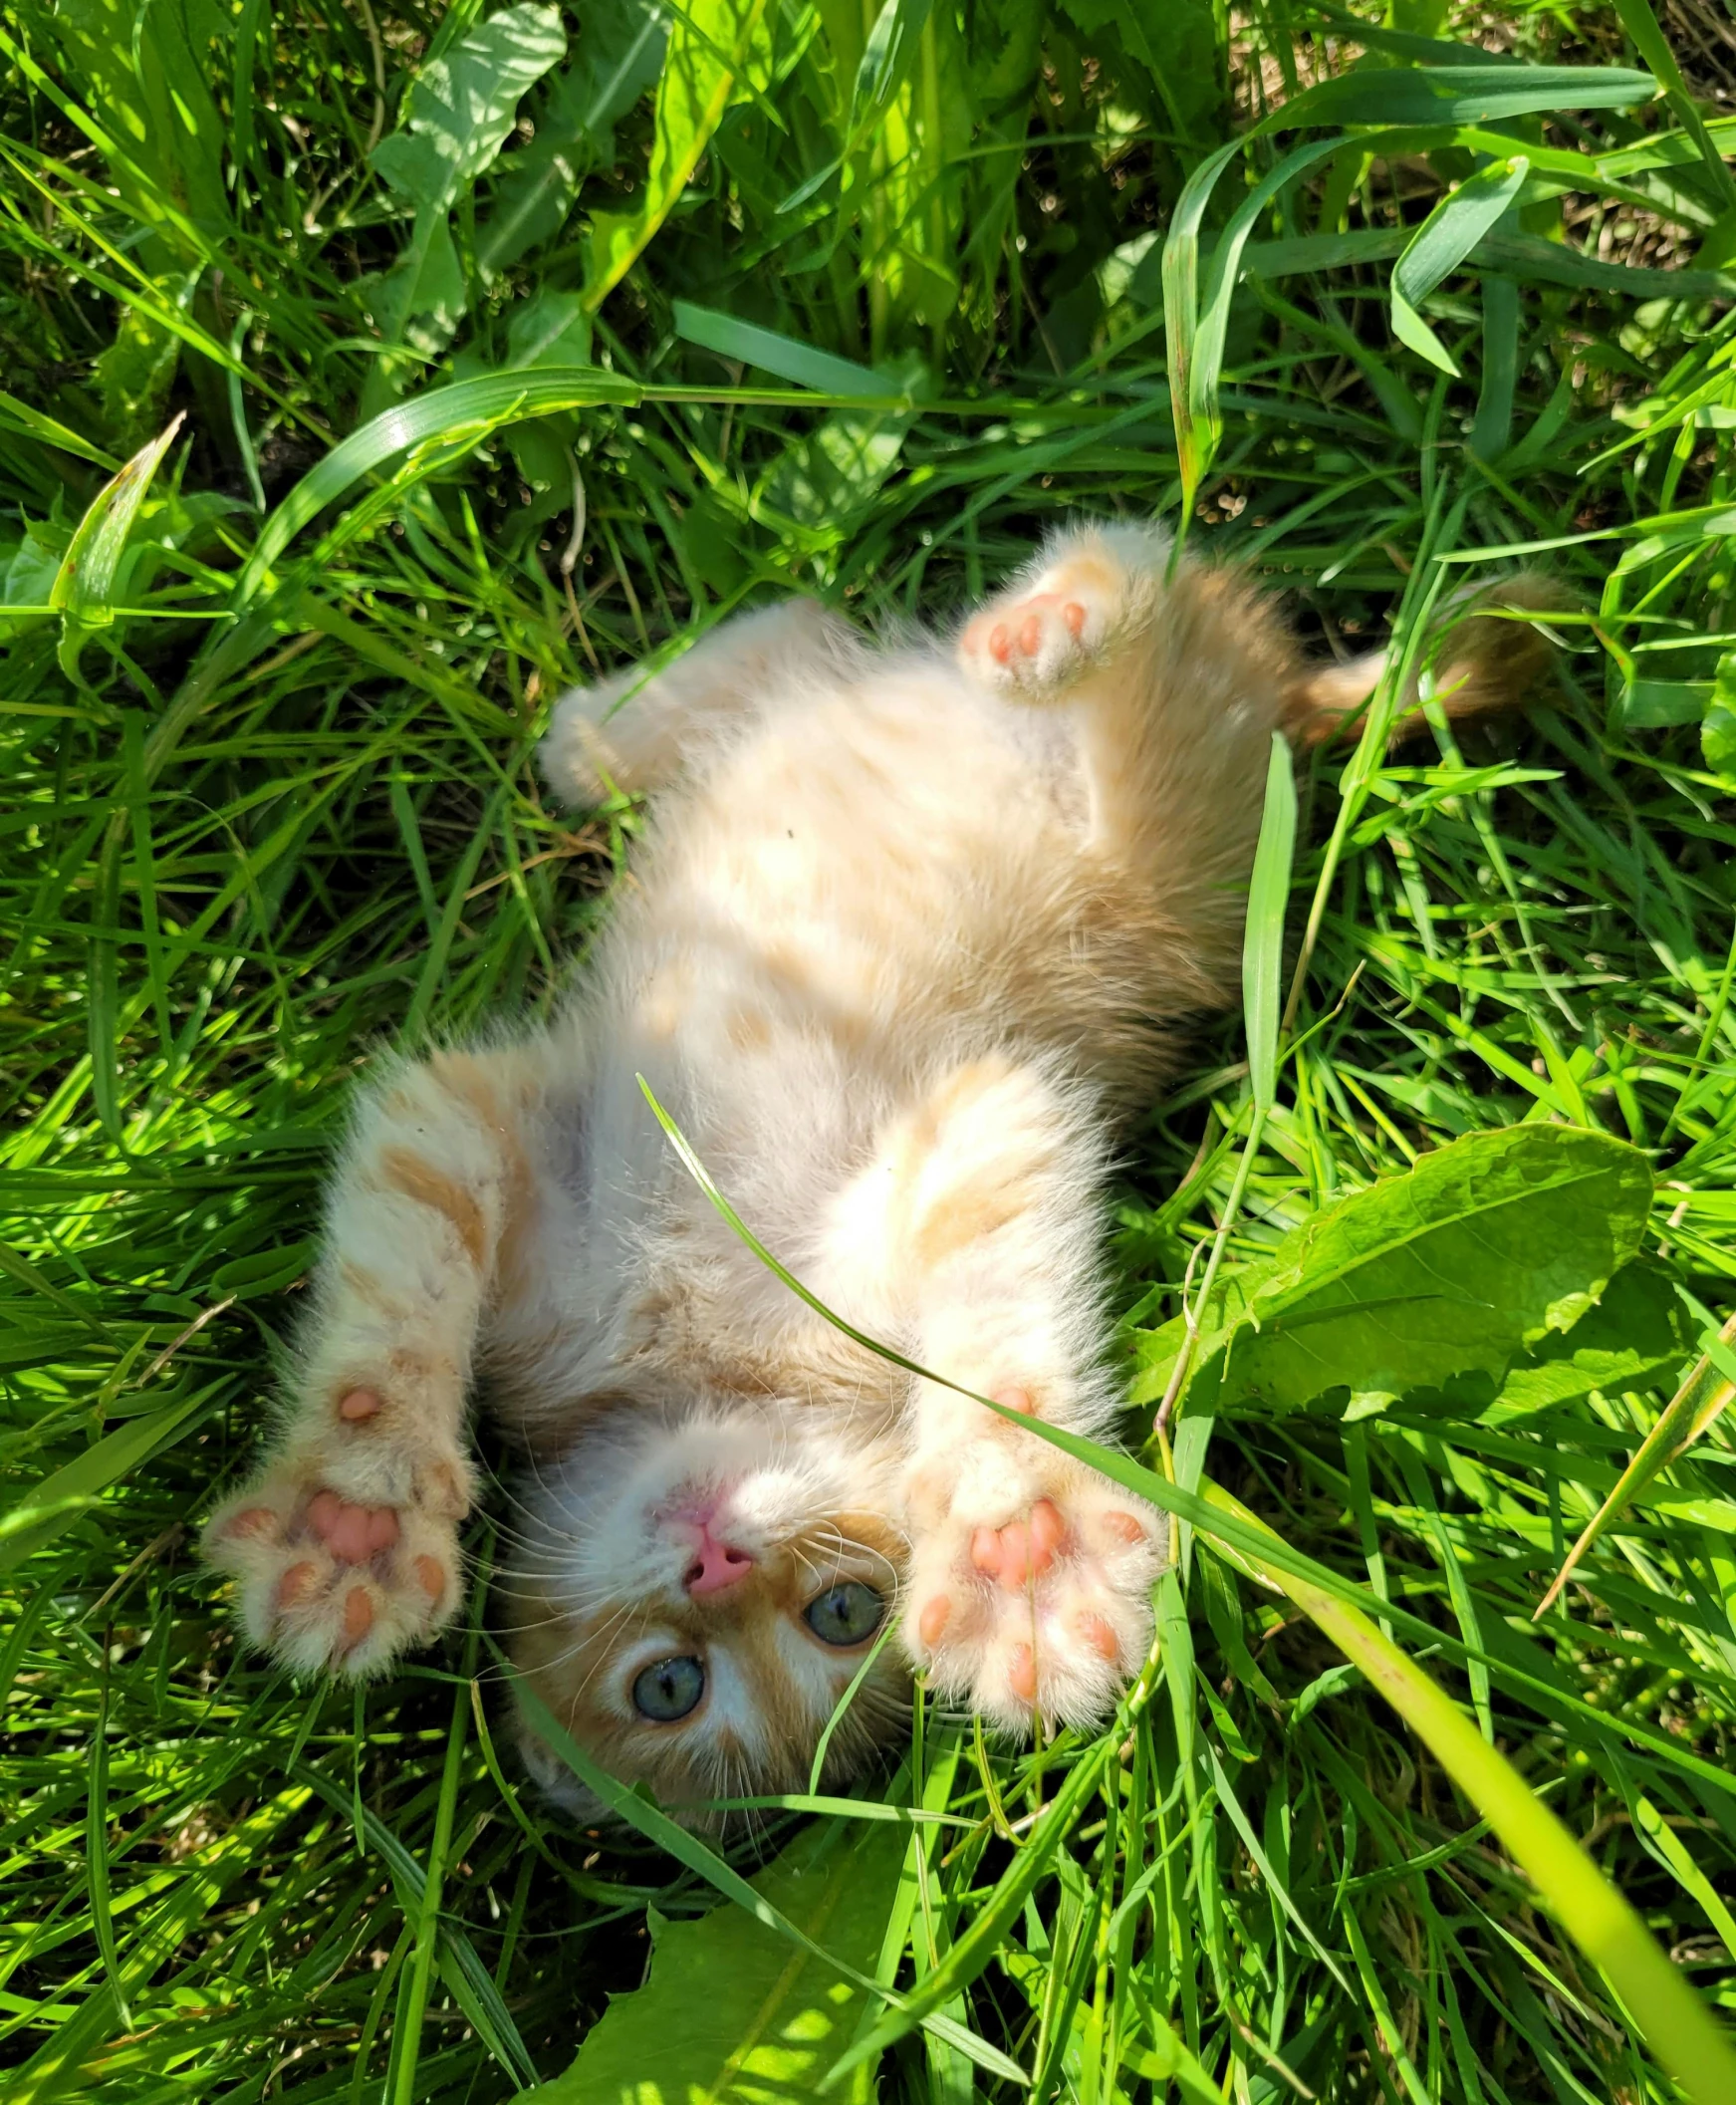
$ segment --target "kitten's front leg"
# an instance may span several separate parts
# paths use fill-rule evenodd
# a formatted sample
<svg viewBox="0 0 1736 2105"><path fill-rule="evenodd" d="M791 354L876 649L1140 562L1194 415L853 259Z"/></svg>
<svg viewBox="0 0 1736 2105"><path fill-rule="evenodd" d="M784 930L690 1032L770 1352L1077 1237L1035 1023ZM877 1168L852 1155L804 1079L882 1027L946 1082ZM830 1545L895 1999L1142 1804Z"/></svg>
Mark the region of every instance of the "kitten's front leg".
<svg viewBox="0 0 1736 2105"><path fill-rule="evenodd" d="M851 1197L858 1252L882 1251L880 1291L906 1311L917 1361L965 1388L1075 1432L1101 1435L1115 1408L1102 1362L1103 1304L1097 1276L1102 1152L1090 1103L1034 1066L995 1055L955 1069L894 1127ZM1144 1657L1152 1630L1149 1597L1164 1542L1162 1517L1103 1475L955 1392L923 1381L912 1396L904 1505L912 1545L904 1622L905 1643L942 1698L961 1698L1006 1729L1028 1732L1033 1715L1083 1725L1101 1719Z"/></svg>
<svg viewBox="0 0 1736 2105"><path fill-rule="evenodd" d="M848 645L850 627L816 601L795 599L731 617L656 672L637 665L590 687L572 688L556 702L541 752L543 770L557 793L580 804L596 804L613 786L630 794L657 790L674 778L706 734L764 696L774 683L805 664L816 674Z"/></svg>
<svg viewBox="0 0 1736 2105"><path fill-rule="evenodd" d="M522 1055L446 1053L389 1075L367 1099L333 1181L326 1241L295 1386L276 1448L263 1470L206 1525L206 1555L241 1579L241 1611L249 1635L294 1667L367 1675L447 1623L463 1598L457 1525L471 1503L474 1476L464 1449L464 1403L478 1322L508 1240L533 1201L524 1136L536 1079Z"/></svg>

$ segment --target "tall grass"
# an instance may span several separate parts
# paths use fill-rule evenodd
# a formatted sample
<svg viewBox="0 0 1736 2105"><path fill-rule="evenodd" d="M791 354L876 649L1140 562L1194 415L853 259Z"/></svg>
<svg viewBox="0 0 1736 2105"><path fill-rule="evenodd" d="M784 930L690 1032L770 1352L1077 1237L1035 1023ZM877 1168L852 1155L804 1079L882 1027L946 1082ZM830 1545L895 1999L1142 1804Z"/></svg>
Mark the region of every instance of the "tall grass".
<svg viewBox="0 0 1736 2105"><path fill-rule="evenodd" d="M13 0L0 16L0 635L7 755L0 1371L5 1450L0 2046L8 2097L484 2099L552 2074L647 1959L647 1917L694 1919L717 1903L705 1874L633 1834L569 1832L525 1790L504 1744L486 1585L505 1488L470 1537L480 1574L471 1628L361 1694L294 1684L237 1648L222 1586L191 1557L191 1527L252 1453L310 1250L321 1162L370 1050L544 1007L583 960L637 818L622 806L578 824L544 805L528 758L561 684L664 647L762 593L815 590L868 620L947 614L1070 510L1157 512L1268 577L1324 652L1391 636L1420 662L1430 610L1522 548L1578 593L1562 635L1569 705L1511 731L1312 765L1290 887L1299 975L1257 1114L1239 1020L1202 1037L1197 1077L1139 1123L1117 1194L1113 1247L1130 1337L1169 1317L1197 1249L1234 1271L1312 1210L1458 1135L1533 1118L1601 1127L1649 1151L1659 1186L1647 1245L1700 1332L1733 1306L1736 645L1729 561L1735 199L1710 5L1364 9L1263 0L1232 21L1213 5L597 0L586 8ZM1012 2098L1011 2060L1044 2098L1594 2101L1676 2096L1629 2011L1442 1767L1312 1622L1197 1538L1134 1732L1014 1754L938 1725L868 1794L927 1810L908 1847L920 1898L881 1954L886 1985L946 1992L879 2062L884 2099ZM1210 1473L1293 1550L1359 1587L1592 1856L1715 2011L1736 2003L1736 1497L1714 1362L1692 1394L1703 1436L1616 1514L1540 1619L1533 1612L1668 1399L1589 1389L1517 1417L1440 1399L1362 1422L1223 1420L1210 1431ZM1172 1465L1186 1489L1207 1457L1184 1419Z"/></svg>

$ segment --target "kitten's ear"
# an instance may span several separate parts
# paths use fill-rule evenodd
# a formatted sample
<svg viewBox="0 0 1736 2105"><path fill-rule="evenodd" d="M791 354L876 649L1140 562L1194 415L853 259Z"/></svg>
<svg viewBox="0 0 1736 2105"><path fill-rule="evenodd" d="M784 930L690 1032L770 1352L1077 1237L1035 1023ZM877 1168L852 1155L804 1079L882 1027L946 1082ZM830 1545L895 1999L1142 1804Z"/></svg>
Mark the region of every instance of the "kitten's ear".
<svg viewBox="0 0 1736 2105"><path fill-rule="evenodd" d="M578 1824L587 1827L608 1822L612 1817L611 1810L602 1799L576 1776L570 1767L527 1726L521 1724L519 1732L519 1750L527 1770L543 1795Z"/></svg>

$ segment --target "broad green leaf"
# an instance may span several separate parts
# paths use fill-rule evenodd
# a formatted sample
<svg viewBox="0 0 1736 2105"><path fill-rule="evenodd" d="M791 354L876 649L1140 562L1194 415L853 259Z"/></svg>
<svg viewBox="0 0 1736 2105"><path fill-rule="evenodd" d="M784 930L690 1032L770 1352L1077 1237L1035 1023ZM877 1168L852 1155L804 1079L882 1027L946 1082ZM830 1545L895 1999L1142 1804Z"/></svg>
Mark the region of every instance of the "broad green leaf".
<svg viewBox="0 0 1736 2105"><path fill-rule="evenodd" d="M50 618L53 612L49 597L60 569L63 550L40 538L41 529L28 528L16 539L0 546L0 618L6 622L8 635L15 628Z"/></svg>
<svg viewBox="0 0 1736 2105"><path fill-rule="evenodd" d="M534 138L501 167L492 210L478 230L476 253L479 271L488 279L560 228L587 172L614 159L614 128L656 78L663 61L668 19L654 0L593 0L583 14L573 54L537 112Z"/></svg>
<svg viewBox="0 0 1736 2105"><path fill-rule="evenodd" d="M1653 729L1702 720L1715 697L1712 681L1674 681L1635 679L1628 684L1622 696L1620 720L1629 729Z"/></svg>
<svg viewBox="0 0 1736 2105"><path fill-rule="evenodd" d="M93 626L109 619L111 594L120 560L134 519L162 457L178 433L184 417L178 414L160 435L140 449L103 489L86 512L62 560L49 596L54 609Z"/></svg>
<svg viewBox="0 0 1736 2105"><path fill-rule="evenodd" d="M874 1993L897 2008L905 2007L907 1998L877 1983L874 1976L818 1940L751 1883L696 1834L682 1827L644 1794L621 1783L579 1747L530 1684L520 1677L490 1638L488 1644L514 1684L522 1711L534 1730L602 1803L744 1910L748 1918L862 1991ZM1021 2079L1019 2065L957 2022L925 2004L912 2020L957 2046L977 2064L1004 2078Z"/></svg>
<svg viewBox="0 0 1736 2105"><path fill-rule="evenodd" d="M467 289L446 211L435 206L418 214L411 241L397 263L371 287L371 307L382 337L389 343L405 342L431 357L448 345L467 304Z"/></svg>
<svg viewBox="0 0 1736 2105"><path fill-rule="evenodd" d="M531 366L583 366L590 356L591 324L577 293L543 288L514 310L508 333L508 366L515 369Z"/></svg>
<svg viewBox="0 0 1736 2105"><path fill-rule="evenodd" d="M450 53L429 63L410 89L400 127L374 148L372 162L386 182L420 209L447 210L495 159L514 125L519 100L566 54L566 36L558 8L522 0L475 27Z"/></svg>
<svg viewBox="0 0 1736 2105"><path fill-rule="evenodd" d="M1507 211L1529 172L1530 162L1521 154L1478 171L1440 201L1409 241L1394 267L1389 288L1391 321L1395 335L1442 371L1457 377L1458 368L1417 310L1421 301L1469 255L1478 242Z"/></svg>
<svg viewBox="0 0 1736 2105"><path fill-rule="evenodd" d="M559 10L522 0L473 29L452 51L430 61L411 87L400 128L379 142L372 155L373 167L390 186L417 207L411 237L398 262L374 284L372 307L386 343L404 343L429 358L447 347L468 304L465 280L450 227L449 212L496 157L514 126L519 100L567 51ZM378 360L364 395L365 411L379 406L399 381L402 362Z"/></svg>
<svg viewBox="0 0 1736 2105"><path fill-rule="evenodd" d="M1620 1267L1597 1303L1566 1333L1551 1332L1533 1350L1517 1355L1491 1400L1477 1413L1482 1424L1499 1425L1596 1392L1612 1396L1673 1385L1681 1366L1694 1350L1692 1321L1663 1268L1642 1258Z"/></svg>
<svg viewBox="0 0 1736 2105"><path fill-rule="evenodd" d="M1716 702L1708 709L1701 726L1701 746L1707 765L1719 774L1736 777L1736 712L1724 703Z"/></svg>
<svg viewBox="0 0 1736 2105"><path fill-rule="evenodd" d="M1533 1124L1471 1135L1422 1157L1406 1174L1381 1181L1322 1211L1288 1235L1271 1257L1228 1279L1201 1320L1203 1333L1184 1408L1204 1415L1298 1411L1337 1391L1349 1392L1351 1417L1364 1415L1417 1388L1440 1391L1467 1374L1503 1378L1516 1354L1584 1315L1636 1247L1651 1192L1651 1173L1640 1151L1599 1134L1563 1126ZM1143 1342L1136 1402L1160 1395L1185 1335L1179 1319Z"/></svg>
<svg viewBox="0 0 1736 2105"><path fill-rule="evenodd" d="M1224 69L1215 9L1209 0L1166 0L1160 12L1140 4L1138 0L1064 0L1065 11L1090 40L1113 28L1125 52L1144 72L1177 137L1197 144L1219 135L1224 92Z"/></svg>
<svg viewBox="0 0 1736 2105"><path fill-rule="evenodd" d="M657 94L652 153L633 211L599 214L593 222L587 246L585 302L592 313L622 278L678 201L746 72L764 70L761 31L767 0L694 0L678 14L670 31Z"/></svg>
<svg viewBox="0 0 1736 2105"><path fill-rule="evenodd" d="M542 2105L758 2105L769 2097L805 2098L855 2034L868 1998L862 1990L780 1935L727 1904L696 1921L666 1921L651 1912L652 1951L646 1984L614 1998L566 2073L528 2094ZM874 1967L908 1843L905 1829L887 1824L815 1821L751 1882L755 1891L814 1940L864 1973ZM865 2060L834 2095L853 2105L864 2105L874 2096L873 2065Z"/></svg>

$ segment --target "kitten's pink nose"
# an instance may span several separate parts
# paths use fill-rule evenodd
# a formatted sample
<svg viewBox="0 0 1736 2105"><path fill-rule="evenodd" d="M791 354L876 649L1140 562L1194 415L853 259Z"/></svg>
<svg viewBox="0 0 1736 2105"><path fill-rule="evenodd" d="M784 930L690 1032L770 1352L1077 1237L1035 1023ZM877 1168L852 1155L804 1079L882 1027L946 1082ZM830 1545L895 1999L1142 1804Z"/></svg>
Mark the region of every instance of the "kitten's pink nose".
<svg viewBox="0 0 1736 2105"><path fill-rule="evenodd" d="M701 1528L693 1559L683 1575L683 1587L692 1596L714 1593L734 1585L752 1569L754 1559L749 1554L731 1545L716 1541L705 1528Z"/></svg>

